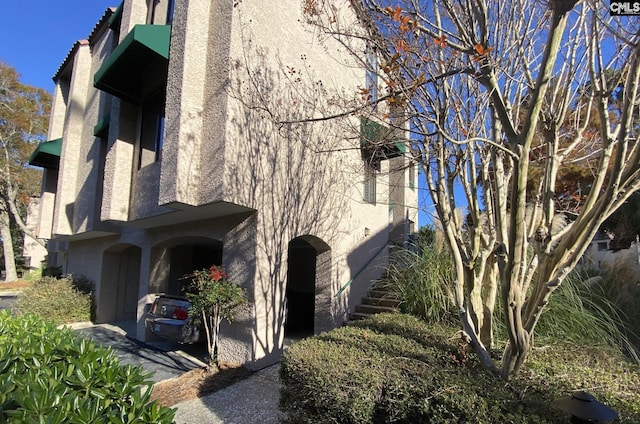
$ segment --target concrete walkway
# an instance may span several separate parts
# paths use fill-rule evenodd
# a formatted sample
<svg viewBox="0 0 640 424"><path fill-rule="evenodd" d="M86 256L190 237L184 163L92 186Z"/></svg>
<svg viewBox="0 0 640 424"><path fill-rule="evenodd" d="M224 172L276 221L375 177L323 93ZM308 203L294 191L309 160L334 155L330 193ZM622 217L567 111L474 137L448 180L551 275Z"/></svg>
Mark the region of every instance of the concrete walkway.
<svg viewBox="0 0 640 424"><path fill-rule="evenodd" d="M182 402L174 406L177 410L175 418L176 424L201 424L205 423L246 424L274 424L280 422L280 414L278 406L280 387L279 364L275 364L255 373L248 378L207 396L198 399ZM101 344L112 348L123 364L140 365L146 370L154 373L152 380L157 382L177 377L185 372L205 365L202 361L207 355L205 346L179 346L166 343L143 343L131 338L127 337L127 330L133 323L102 324L94 325L90 323L71 324L71 328Z"/></svg>
<svg viewBox="0 0 640 424"><path fill-rule="evenodd" d="M105 346L111 347L119 358L122 364L141 365L145 370L154 373L150 380L157 382L177 377L185 372L205 365L201 358L206 357L206 348L202 346L180 346L162 342L156 343L144 343L127 336L127 328L132 325L128 323L104 324L94 325L90 323L77 323L70 326L79 333Z"/></svg>
<svg viewBox="0 0 640 424"><path fill-rule="evenodd" d="M174 421L178 424L205 423L217 424L221 423L228 424L275 424L280 422L281 414L278 409L278 405L280 389L279 364L276 364L257 372L248 378L212 394L201 398L183 402L176 405L177 410Z"/></svg>

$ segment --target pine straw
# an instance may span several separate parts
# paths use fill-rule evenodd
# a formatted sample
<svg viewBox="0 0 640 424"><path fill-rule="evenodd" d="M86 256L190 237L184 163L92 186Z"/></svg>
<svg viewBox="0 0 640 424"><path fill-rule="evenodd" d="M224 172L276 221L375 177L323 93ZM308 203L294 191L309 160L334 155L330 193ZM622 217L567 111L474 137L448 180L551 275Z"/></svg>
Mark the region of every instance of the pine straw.
<svg viewBox="0 0 640 424"><path fill-rule="evenodd" d="M8 291L19 290L24 288L29 287L32 285L32 281L24 280L15 280L17 281L8 282L0 281L0 291Z"/></svg>
<svg viewBox="0 0 640 424"><path fill-rule="evenodd" d="M223 363L219 368L213 367L208 370L205 368L198 368L190 371L178 377L157 383L154 386L151 395L151 400L157 400L159 404L170 407L178 403L208 395L231 385L250 376L252 372L238 364Z"/></svg>

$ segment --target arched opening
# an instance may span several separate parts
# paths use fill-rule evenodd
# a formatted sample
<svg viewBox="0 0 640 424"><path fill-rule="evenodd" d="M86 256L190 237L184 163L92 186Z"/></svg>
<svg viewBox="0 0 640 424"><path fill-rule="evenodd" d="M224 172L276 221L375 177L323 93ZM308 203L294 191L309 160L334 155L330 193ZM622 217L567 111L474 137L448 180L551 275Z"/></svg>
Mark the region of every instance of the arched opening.
<svg viewBox="0 0 640 424"><path fill-rule="evenodd" d="M330 272L330 261L326 260L326 253L330 251L329 246L318 238L310 236L302 236L289 241L288 250L286 301L286 307L285 336L297 338L310 336L318 332L320 328L324 327L322 314L326 309L323 299L319 296Z"/></svg>
<svg viewBox="0 0 640 424"><path fill-rule="evenodd" d="M104 252L103 259L99 301L97 306L96 317L96 322L117 322L137 320L137 307L139 295L140 279L141 249L137 246L127 245L118 245Z"/></svg>
<svg viewBox="0 0 640 424"><path fill-rule="evenodd" d="M223 243L218 240L205 237L179 237L166 240L156 245L151 249L150 260L149 293L162 293L181 296L184 294L182 288L189 282L184 277L196 270L209 268L212 264L221 265L222 261Z"/></svg>
<svg viewBox="0 0 640 424"><path fill-rule="evenodd" d="M184 276L193 272L194 270L207 269L213 265L222 265L222 261L223 243L217 240L200 240L196 242L187 243L183 242L170 248L170 264L168 284L166 292L173 295L183 295L182 288L187 282L184 278Z"/></svg>

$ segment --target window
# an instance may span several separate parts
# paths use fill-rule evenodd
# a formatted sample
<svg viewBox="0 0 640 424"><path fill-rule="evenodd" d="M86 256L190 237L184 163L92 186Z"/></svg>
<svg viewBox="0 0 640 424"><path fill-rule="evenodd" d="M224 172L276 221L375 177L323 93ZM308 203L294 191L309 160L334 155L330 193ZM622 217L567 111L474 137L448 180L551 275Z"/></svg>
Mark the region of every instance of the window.
<svg viewBox="0 0 640 424"><path fill-rule="evenodd" d="M366 88L368 89L369 99L374 108L378 99L378 87L377 64L377 58L374 49L370 46L366 51Z"/></svg>
<svg viewBox="0 0 640 424"><path fill-rule="evenodd" d="M139 152L139 163L138 167L141 168L159 160L163 144L164 130L165 88L161 88L144 99L142 104L141 119L140 147Z"/></svg>
<svg viewBox="0 0 640 424"><path fill-rule="evenodd" d="M174 10L174 0L148 0L148 9L147 22L148 24L163 25L168 25L172 23Z"/></svg>
<svg viewBox="0 0 640 424"><path fill-rule="evenodd" d="M364 176L363 199L366 203L376 204L376 181L377 171L376 167L371 164L365 164Z"/></svg>
<svg viewBox="0 0 640 424"><path fill-rule="evenodd" d="M608 250L608 244L605 240L604 242L598 242L597 245L597 250L600 251L604 251Z"/></svg>
<svg viewBox="0 0 640 424"><path fill-rule="evenodd" d="M409 171L408 176L409 182L409 186L411 190L415 190L416 184L415 182L416 178L416 165L417 164L410 160L409 165Z"/></svg>

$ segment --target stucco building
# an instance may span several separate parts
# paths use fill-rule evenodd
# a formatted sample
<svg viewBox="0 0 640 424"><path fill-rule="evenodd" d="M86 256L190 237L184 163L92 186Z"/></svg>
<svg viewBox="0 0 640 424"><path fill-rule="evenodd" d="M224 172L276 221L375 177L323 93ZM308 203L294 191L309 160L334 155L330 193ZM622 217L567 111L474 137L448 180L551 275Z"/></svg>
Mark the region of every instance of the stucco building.
<svg viewBox="0 0 640 424"><path fill-rule="evenodd" d="M221 1L126 0L118 7L107 10L86 40L77 41L54 76L55 89L48 141L39 145L30 162L45 169L40 204L39 237L48 239L48 264L62 267L64 273L82 274L96 283L97 322L137 321L137 338L148 341L152 336L144 329L144 315L156 292L180 294L183 274L215 264L223 265L232 280L247 289L250 302L237 321L222 328L222 358L257 367L278 360L286 332L318 333L342 325L388 260L391 248L406 241L417 221L416 169L407 158L402 131L389 131L364 112L339 119L309 120L343 109L348 101L358 102L358 89L372 78L340 44L319 38L304 21L302 1L284 0L267 5L261 0Z"/></svg>

